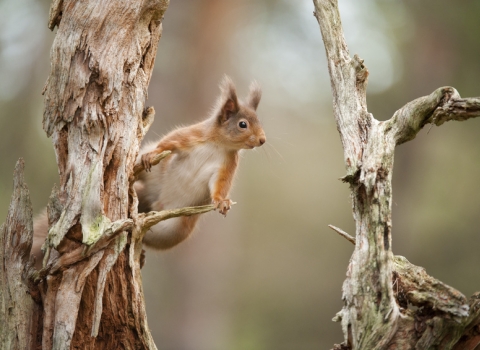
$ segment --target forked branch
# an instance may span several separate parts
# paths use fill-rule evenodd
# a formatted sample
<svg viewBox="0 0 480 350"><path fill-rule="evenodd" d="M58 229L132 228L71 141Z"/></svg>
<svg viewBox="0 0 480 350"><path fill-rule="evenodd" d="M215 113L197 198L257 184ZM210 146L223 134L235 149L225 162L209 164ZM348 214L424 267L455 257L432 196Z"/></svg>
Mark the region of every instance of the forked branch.
<svg viewBox="0 0 480 350"><path fill-rule="evenodd" d="M412 140L421 129L427 124L433 124L439 126L448 121L463 121L480 116L480 98L461 98L455 88L451 87L443 87L436 90L427 96L421 97L407 104L396 112L392 118L386 122L386 131L394 130L397 145Z"/></svg>
<svg viewBox="0 0 480 350"><path fill-rule="evenodd" d="M466 299L461 293L426 274L424 270L411 264L404 258L392 255L391 229L392 177L395 146L413 139L427 123L440 125L449 120L466 120L480 115L480 98L462 99L453 87L439 88L429 95L410 102L396 112L392 118L383 122L377 120L368 112L365 99L368 71L359 56L350 57L344 36L336 0L314 0L315 12L324 41L332 88L334 115L343 145L345 165L347 173L343 180L349 183L352 194L353 214L356 223L355 248L351 258L343 288L344 306L334 320L341 320L345 341L335 348L372 350L389 349L403 350L412 349L450 349L464 343L464 349L474 349L478 341L475 331L478 326L478 298L472 298L469 306ZM340 229L329 226L350 241L354 241Z"/></svg>

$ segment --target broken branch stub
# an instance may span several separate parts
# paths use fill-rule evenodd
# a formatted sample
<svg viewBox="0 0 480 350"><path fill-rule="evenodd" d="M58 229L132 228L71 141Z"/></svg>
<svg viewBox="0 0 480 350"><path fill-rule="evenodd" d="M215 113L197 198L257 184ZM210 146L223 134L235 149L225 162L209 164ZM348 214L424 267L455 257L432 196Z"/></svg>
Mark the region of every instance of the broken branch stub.
<svg viewBox="0 0 480 350"><path fill-rule="evenodd" d="M34 291L31 287L30 279L34 273L34 262L30 255L32 245L33 231L32 207L29 192L24 180L24 162L21 158L15 166L13 191L6 220L0 227L0 344L7 349L30 349L35 347L36 335L39 327L40 307L33 300L34 292L38 294L38 290Z"/></svg>

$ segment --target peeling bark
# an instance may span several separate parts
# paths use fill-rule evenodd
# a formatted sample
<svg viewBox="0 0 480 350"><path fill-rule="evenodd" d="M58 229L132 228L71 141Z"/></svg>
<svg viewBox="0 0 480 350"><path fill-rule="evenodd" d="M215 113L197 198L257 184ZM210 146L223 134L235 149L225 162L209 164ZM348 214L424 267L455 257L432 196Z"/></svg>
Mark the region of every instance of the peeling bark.
<svg viewBox="0 0 480 350"><path fill-rule="evenodd" d="M342 344L335 345L335 349L474 349L479 342L479 323L478 296L474 295L469 302L461 293L426 274L425 270L410 264L404 257L395 257L392 252L391 233L392 174L395 147L414 138L426 124L440 125L449 120L463 121L480 115L480 98L462 98L453 87L439 88L430 95L416 99L398 110L389 120L382 122L377 120L367 111L366 92L368 70L358 55L351 58L344 37L336 0L314 0L315 14L319 24L325 46L332 88L334 113L344 150L345 165L347 173L343 180L350 185L356 229L355 248L349 264L343 288L344 307L333 320L341 322L345 339ZM331 227L344 236L348 238L341 230Z"/></svg>
<svg viewBox="0 0 480 350"><path fill-rule="evenodd" d="M41 316L41 307L33 299L39 300L38 290L31 283L32 276L35 272L34 267L34 262L30 257L30 251L32 246L33 232L32 208L28 189L24 181L24 160L19 160L16 165L14 176L14 189L6 221L0 228L0 343L3 349L35 349L37 342L37 335L39 331L39 323Z"/></svg>
<svg viewBox="0 0 480 350"><path fill-rule="evenodd" d="M147 324L140 273L141 237L131 238L136 227L140 228L132 185L134 180L133 167L140 143L153 120L153 108L145 110L145 101L162 28L161 23L169 0L123 1L82 1L70 2L54 0L50 8L49 29L58 28L51 52L51 71L45 89L44 131L53 139L60 178L58 190L53 190L48 210L50 229L48 239L44 246L47 252L42 270L36 279L43 291L44 320L43 325L42 345L44 349L80 348L85 349L156 349Z"/></svg>

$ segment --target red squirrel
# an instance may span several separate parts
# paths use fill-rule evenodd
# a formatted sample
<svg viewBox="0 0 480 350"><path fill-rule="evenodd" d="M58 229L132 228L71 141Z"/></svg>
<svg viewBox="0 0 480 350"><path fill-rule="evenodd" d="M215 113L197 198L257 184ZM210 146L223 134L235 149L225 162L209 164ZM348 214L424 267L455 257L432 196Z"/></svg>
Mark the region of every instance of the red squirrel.
<svg viewBox="0 0 480 350"><path fill-rule="evenodd" d="M261 99L261 90L257 82L252 82L249 93L244 104L237 97L235 86L229 77L225 76L220 86L221 92L209 118L196 124L176 129L165 136L157 143L149 144L141 149L137 161L143 163L145 170L134 185L139 198L139 211L143 212L152 210L156 211L214 203L221 214L226 215L232 203L228 196L239 160L239 150L250 149L263 145L266 140L265 134L256 114L256 110ZM171 248L186 239L192 232L200 215L186 217L179 217L163 221L152 227L145 236L143 242L148 247L162 250ZM156 155L166 150L173 152L152 169L149 161Z"/></svg>
<svg viewBox="0 0 480 350"><path fill-rule="evenodd" d="M232 203L228 196L238 163L240 149L251 149L263 145L267 139L255 112L261 99L261 90L257 82L252 82L246 101L242 103L237 97L235 86L229 77L225 76L220 86L221 92L210 116L199 123L173 130L156 143L147 144L141 149L137 158L137 163L142 163L145 169L139 176L135 186L139 201L138 212L156 211L214 203L221 214L226 215ZM199 216L194 216L173 218L160 222L147 232L143 241L147 247L163 250L171 248L184 240L192 233ZM48 227L48 220L45 211L34 221L34 243L32 249L32 255L36 256L37 266L40 266L43 256L40 249L47 235ZM166 150L173 152L153 168L150 162L152 157Z"/></svg>

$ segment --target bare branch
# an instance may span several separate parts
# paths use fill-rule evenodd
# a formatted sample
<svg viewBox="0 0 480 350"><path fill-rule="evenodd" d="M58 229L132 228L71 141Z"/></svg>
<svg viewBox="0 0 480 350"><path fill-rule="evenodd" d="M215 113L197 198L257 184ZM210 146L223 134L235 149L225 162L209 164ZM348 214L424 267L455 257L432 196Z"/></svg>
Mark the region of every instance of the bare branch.
<svg viewBox="0 0 480 350"><path fill-rule="evenodd" d="M413 139L424 126L429 123L439 126L446 122L451 120L462 121L480 116L480 98L468 98L462 99L457 91L452 87L441 87L428 96L421 97L407 104L396 112L392 118L384 123L386 132L391 131L395 133L396 144L398 145Z"/></svg>
<svg viewBox="0 0 480 350"><path fill-rule="evenodd" d="M314 0L315 10L314 14L320 26L325 48L333 95L333 105L334 113L344 149L344 158L348 176L355 175L362 161L362 145L367 137L368 126L371 122L371 117L366 110L366 87L368 72L361 59L356 55L351 59L344 36L336 0Z"/></svg>
<svg viewBox="0 0 480 350"><path fill-rule="evenodd" d="M176 209L159 211L160 212L153 211L143 214L139 214L139 219L141 223L142 232L146 232L147 230L161 221L171 218L182 216L187 216L196 215L208 212L216 209L215 205L211 204L211 205L198 206L194 207L188 207Z"/></svg>
<svg viewBox="0 0 480 350"><path fill-rule="evenodd" d="M397 145L414 139L416 135L427 123L431 122L432 115L438 107L447 102L453 97L459 97L458 93L453 87L443 87L436 90L430 95L418 98L408 103L400 109L396 111L392 118L385 122L385 131L394 133L394 137Z"/></svg>
<svg viewBox="0 0 480 350"><path fill-rule="evenodd" d="M355 238L350 235L344 231L339 228L332 225L328 225L331 229L338 233L338 234L346 239L354 245L355 245Z"/></svg>
<svg viewBox="0 0 480 350"><path fill-rule="evenodd" d="M444 104L436 109L433 115L432 120L433 123L438 126L442 125L445 122L452 120L459 121L463 121L467 120L471 118L475 118L480 116L480 98L478 97L476 98L453 98L449 100Z"/></svg>

